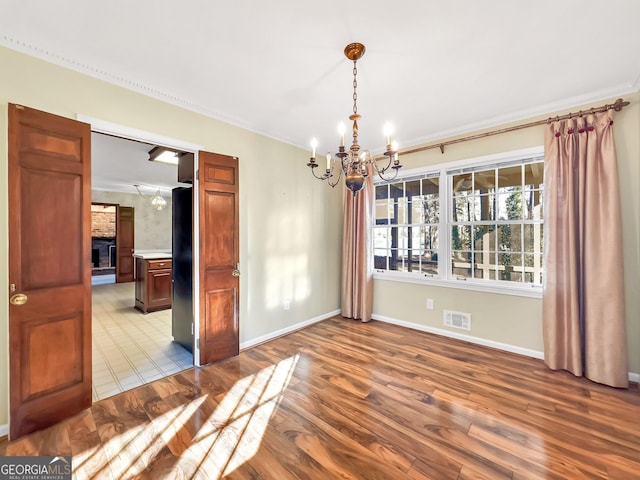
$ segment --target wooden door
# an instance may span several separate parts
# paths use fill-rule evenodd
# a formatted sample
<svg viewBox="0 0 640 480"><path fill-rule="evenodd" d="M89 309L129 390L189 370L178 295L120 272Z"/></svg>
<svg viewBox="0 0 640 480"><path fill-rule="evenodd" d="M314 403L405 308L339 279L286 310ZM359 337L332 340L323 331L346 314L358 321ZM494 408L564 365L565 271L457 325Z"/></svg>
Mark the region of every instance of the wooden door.
<svg viewBox="0 0 640 480"><path fill-rule="evenodd" d="M134 280L134 260L133 256L134 250L134 207L128 207L118 206L116 217L116 283L131 282Z"/></svg>
<svg viewBox="0 0 640 480"><path fill-rule="evenodd" d="M8 108L9 260L10 303L9 307L10 415L10 435L12 439L53 424L91 405L91 217L90 128L87 124L10 103Z"/></svg>
<svg viewBox="0 0 640 480"><path fill-rule="evenodd" d="M239 274L237 270L239 261L239 231L238 164L237 158L199 151L199 187L198 191L199 211L199 270L200 292L200 364L203 365L234 356L239 354Z"/></svg>

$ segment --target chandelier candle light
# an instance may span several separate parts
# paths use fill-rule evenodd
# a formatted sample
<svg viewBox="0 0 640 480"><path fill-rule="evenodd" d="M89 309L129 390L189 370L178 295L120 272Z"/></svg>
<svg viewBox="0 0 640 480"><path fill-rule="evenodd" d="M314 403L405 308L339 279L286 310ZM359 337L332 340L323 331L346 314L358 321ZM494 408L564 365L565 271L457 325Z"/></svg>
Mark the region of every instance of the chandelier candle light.
<svg viewBox="0 0 640 480"><path fill-rule="evenodd" d="M326 180L331 187L335 187L344 173L346 187L355 194L363 188L365 178L367 174L367 165L371 165L378 176L385 180L391 180L397 176L398 170L403 166L399 164L398 157L397 144L391 141L392 128L390 124L385 124L386 150L383 154L387 159L386 164L383 168L379 167L376 159L369 150L361 150L358 141L358 120L362 117L358 114L357 103L357 61L365 54L365 46L360 43L351 43L345 47L344 54L348 59L353 61L353 114L348 117L353 122L352 131L352 143L348 151L345 150L344 137L346 127L344 123L340 123L338 130L340 137L340 144L334 160L330 152L326 154L326 172L319 176L314 172L318 165L316 158L316 149L318 144L315 138L311 142L312 154L308 164L314 177L322 181ZM394 172L392 177L384 176L390 167Z"/></svg>

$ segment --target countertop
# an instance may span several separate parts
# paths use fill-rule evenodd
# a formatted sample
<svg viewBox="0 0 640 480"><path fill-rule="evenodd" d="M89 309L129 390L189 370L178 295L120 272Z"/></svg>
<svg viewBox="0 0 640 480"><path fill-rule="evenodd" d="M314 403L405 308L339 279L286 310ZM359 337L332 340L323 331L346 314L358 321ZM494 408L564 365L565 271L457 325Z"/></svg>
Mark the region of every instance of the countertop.
<svg viewBox="0 0 640 480"><path fill-rule="evenodd" d="M173 258L171 253L163 252L154 252L152 253L136 253L132 256L136 257L149 260L158 259L169 259Z"/></svg>

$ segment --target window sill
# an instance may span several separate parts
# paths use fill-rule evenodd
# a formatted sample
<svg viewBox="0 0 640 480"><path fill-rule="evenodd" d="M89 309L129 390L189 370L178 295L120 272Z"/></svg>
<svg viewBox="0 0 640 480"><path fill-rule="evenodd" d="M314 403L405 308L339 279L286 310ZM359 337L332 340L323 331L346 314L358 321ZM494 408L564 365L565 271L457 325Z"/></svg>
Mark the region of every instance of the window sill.
<svg viewBox="0 0 640 480"><path fill-rule="evenodd" d="M500 284L486 284L481 282L470 280L448 280L435 277L427 277L419 275L396 272L382 272L374 271L374 280L382 280L436 286L447 288L452 288L481 292L542 299L542 286L519 286Z"/></svg>

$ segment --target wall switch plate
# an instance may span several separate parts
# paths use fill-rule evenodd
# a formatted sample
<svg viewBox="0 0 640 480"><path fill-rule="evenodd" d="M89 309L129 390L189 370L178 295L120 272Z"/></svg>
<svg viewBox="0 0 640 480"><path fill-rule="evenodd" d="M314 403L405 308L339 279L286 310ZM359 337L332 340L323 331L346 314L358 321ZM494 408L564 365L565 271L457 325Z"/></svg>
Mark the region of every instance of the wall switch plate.
<svg viewBox="0 0 640 480"><path fill-rule="evenodd" d="M427 301L426 305L427 309L432 310L434 309L434 304L433 299L428 298Z"/></svg>
<svg viewBox="0 0 640 480"><path fill-rule="evenodd" d="M283 306L284 310L288 310L290 309L290 305L291 303L290 299L284 299L283 304Z"/></svg>

